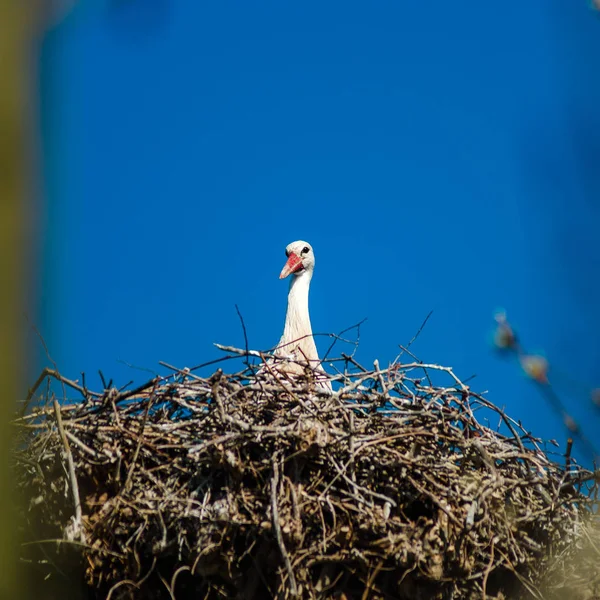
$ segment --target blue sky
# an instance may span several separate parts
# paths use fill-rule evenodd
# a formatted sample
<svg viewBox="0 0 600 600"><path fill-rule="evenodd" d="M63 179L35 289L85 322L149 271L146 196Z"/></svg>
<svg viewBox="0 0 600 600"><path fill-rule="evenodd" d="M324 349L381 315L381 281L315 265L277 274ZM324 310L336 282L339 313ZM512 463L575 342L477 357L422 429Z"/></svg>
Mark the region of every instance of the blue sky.
<svg viewBox="0 0 600 600"><path fill-rule="evenodd" d="M285 314L287 283L278 280L287 242L304 238L314 246L317 262L309 307L315 332L337 332L365 318L357 359L366 365L391 362L432 309L433 315L412 349L424 360L454 367L460 377L478 376L470 384L542 436L565 440L561 423L514 363L501 361L491 350L488 338L494 310L503 306L529 348L545 352L558 393L595 439L600 421L585 393L600 382L600 301L598 228L600 188L600 18L585 1L540 0L502 5L478 2L302 2L204 3L188 0L81 1L47 31L40 49L41 124L46 206L40 217L44 231L39 325L55 362L68 377L88 373L88 385L98 384L98 368L118 384L145 379L158 368L160 359L183 368L220 356L213 343L244 345L235 304L243 315L252 348L269 349L280 339Z"/></svg>

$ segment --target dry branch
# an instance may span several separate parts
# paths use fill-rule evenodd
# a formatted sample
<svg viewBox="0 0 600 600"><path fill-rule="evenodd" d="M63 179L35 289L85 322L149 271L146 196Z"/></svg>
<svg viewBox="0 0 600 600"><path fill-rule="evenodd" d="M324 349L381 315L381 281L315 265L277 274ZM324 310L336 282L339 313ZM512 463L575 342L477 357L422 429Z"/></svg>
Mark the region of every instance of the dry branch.
<svg viewBox="0 0 600 600"><path fill-rule="evenodd" d="M16 484L29 500L21 516L27 532L22 557L39 576L40 589L61 578L60 573L81 573L90 598L323 598L533 598L559 598L568 586L570 599L584 600L599 591L600 578L595 497L599 475L578 466L570 453L554 457L545 446L500 409L470 390L449 368L412 362L369 371L348 356L333 394L322 393L307 378L292 382L254 373L251 366L236 374L215 373L206 379L182 368L128 392L111 389L96 393L47 369L29 398L35 409L14 419L19 441L14 451ZM81 401L52 402L52 380L84 397ZM227 347L228 354L244 361L264 354ZM500 420L506 428L498 432L487 423ZM79 523L81 537L72 535L73 523Z"/></svg>

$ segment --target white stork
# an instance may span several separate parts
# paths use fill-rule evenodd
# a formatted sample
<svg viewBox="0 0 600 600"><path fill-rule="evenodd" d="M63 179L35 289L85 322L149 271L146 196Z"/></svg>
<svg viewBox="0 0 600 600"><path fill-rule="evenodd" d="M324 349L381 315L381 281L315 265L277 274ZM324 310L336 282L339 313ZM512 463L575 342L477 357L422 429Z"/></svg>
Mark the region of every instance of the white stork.
<svg viewBox="0 0 600 600"><path fill-rule="evenodd" d="M332 391L331 383L321 364L313 336L309 313L308 300L310 284L315 266L315 256L311 245L303 241L296 241L289 244L286 248L287 261L280 274L280 280L292 275L289 289L287 310L284 331L275 351L275 356L286 358L290 361L281 366L281 370L290 373L304 373L307 365L315 372L318 386L327 391Z"/></svg>

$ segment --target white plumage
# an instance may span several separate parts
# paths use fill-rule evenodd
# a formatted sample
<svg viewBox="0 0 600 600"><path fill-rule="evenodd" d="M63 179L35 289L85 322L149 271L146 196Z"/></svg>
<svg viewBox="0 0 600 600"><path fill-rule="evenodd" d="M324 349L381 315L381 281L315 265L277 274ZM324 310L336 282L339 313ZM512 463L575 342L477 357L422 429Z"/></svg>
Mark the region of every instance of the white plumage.
<svg viewBox="0 0 600 600"><path fill-rule="evenodd" d="M302 241L294 241L286 247L287 261L280 274L280 279L292 276L289 289L286 318L283 334L275 350L275 356L288 359L276 368L287 373L305 373L307 365L313 370L319 387L328 391L332 390L331 382L322 367L314 339L310 319L308 301L310 285L315 265L315 259L312 247L309 243Z"/></svg>

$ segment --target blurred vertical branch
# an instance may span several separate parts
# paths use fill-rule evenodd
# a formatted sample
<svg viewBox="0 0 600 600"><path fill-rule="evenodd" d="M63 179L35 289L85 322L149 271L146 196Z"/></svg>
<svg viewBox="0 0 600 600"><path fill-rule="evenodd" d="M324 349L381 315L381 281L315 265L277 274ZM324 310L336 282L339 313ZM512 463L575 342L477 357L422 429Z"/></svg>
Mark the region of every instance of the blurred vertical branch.
<svg viewBox="0 0 600 600"><path fill-rule="evenodd" d="M501 311L495 314L496 326L493 339L494 345L499 351L515 356L524 372L538 387L552 408L561 418L570 435L574 436L596 464L600 459L600 455L591 439L586 436L584 431L571 414L562 400L555 391L549 378L550 365L544 356L527 352L519 340L515 330L507 319L506 314ZM586 392L587 399L596 406L600 406L598 399L600 395L598 389L591 389ZM572 441L569 437L569 443L567 455L570 455Z"/></svg>
<svg viewBox="0 0 600 600"><path fill-rule="evenodd" d="M0 598L23 598L18 589L17 554L13 546L17 543L13 504L15 500L8 471L8 461L10 441L9 418L13 413L25 362L23 341L17 329L24 301L24 242L26 207L29 180L28 115L30 107L30 59L33 7L31 3L17 0L0 0L0 63L3 67L0 83L0 203L0 458L0 591Z"/></svg>

